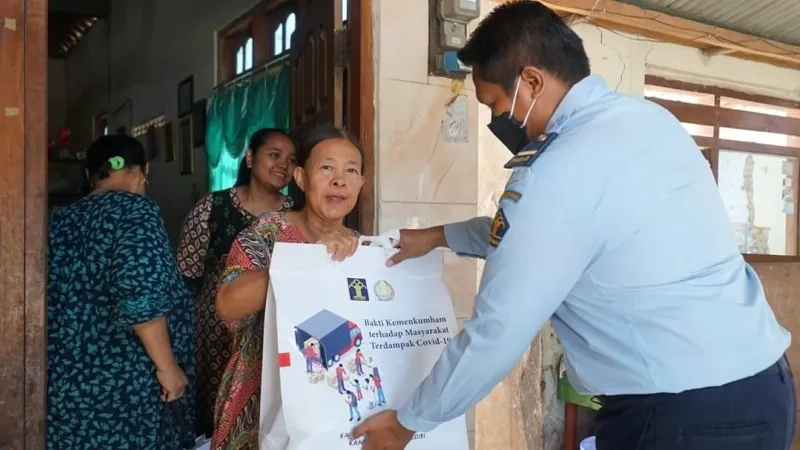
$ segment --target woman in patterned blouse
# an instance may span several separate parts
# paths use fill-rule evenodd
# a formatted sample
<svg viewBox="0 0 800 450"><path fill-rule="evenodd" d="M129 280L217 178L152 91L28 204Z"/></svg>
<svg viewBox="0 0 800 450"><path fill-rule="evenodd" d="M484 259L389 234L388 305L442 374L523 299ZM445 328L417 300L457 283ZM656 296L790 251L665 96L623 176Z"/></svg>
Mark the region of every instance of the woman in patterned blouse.
<svg viewBox="0 0 800 450"><path fill-rule="evenodd" d="M240 169L236 187L208 194L195 205L185 221L181 235L177 256L180 272L192 291L196 306L195 349L197 365L197 412L195 427L197 433L211 436L213 430L214 404L223 371L230 358L231 335L217 318L214 307L214 300L219 279L227 254L236 235L263 214L274 211L289 211L293 205L292 201L281 193L290 180L296 164L294 143L282 129L261 129L253 134Z"/></svg>
<svg viewBox="0 0 800 450"><path fill-rule="evenodd" d="M193 447L195 434L191 427L194 416L194 361L192 349L193 299L178 273L158 206L144 195L148 166L143 145L130 136L109 135L100 137L87 150L86 173L93 190L86 198L53 212L48 229L47 350L47 450L173 450Z"/></svg>
<svg viewBox="0 0 800 450"><path fill-rule="evenodd" d="M305 204L301 211L266 215L239 234L231 248L216 299L217 312L234 334L233 353L222 380L217 401L212 449L237 450L258 448L259 413L262 358L264 309L269 277L270 256L275 242L313 243L318 242L326 245L334 260L341 260L353 254L357 247L356 232L344 227L343 220L354 207L364 181L362 176L363 162L361 149L352 137L342 130L332 127L322 127L311 131L299 144L299 165L294 174L297 185L304 192Z"/></svg>

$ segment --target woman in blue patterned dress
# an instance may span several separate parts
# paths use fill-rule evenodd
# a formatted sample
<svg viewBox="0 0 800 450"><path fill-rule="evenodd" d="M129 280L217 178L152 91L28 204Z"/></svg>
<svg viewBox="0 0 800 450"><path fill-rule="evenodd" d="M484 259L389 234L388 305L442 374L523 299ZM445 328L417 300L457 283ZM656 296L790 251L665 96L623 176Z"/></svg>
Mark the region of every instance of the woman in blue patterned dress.
<svg viewBox="0 0 800 450"><path fill-rule="evenodd" d="M193 387L193 300L177 271L158 207L143 195L148 167L143 146L135 139L127 136L102 136L87 150L86 171L93 188L90 195L78 202L55 211L49 223L48 326L48 377L47 446L49 450L179 450L193 447L194 398Z"/></svg>

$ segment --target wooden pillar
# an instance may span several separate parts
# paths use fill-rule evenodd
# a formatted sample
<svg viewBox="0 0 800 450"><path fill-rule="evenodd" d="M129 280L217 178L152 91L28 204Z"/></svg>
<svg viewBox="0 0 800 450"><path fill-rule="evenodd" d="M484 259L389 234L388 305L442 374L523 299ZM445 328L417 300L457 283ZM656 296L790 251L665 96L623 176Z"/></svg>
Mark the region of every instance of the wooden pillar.
<svg viewBox="0 0 800 450"><path fill-rule="evenodd" d="M46 43L47 0L1 0L0 5L0 126L0 422L0 448L11 450L37 450L45 448L46 348L45 240L46 236L46 107L47 48Z"/></svg>
<svg viewBox="0 0 800 450"><path fill-rule="evenodd" d="M358 230L367 235L375 234L375 210L376 206L375 191L375 146L374 142L375 112L374 56L373 43L373 0L342 0L348 2L348 53L347 57L348 71L348 85L344 87L348 97L346 101L349 105L347 122L349 130L360 140L364 151L364 171L365 181L360 194L358 206L360 224Z"/></svg>

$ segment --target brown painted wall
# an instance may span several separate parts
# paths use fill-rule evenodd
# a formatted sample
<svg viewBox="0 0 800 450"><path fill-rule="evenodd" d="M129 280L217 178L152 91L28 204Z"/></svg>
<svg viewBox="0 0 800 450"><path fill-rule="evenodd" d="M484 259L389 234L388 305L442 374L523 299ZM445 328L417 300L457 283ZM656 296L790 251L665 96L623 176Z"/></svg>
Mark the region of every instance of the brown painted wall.
<svg viewBox="0 0 800 450"><path fill-rule="evenodd" d="M782 263L753 263L752 265L761 279L766 291L766 296L776 315L781 325L793 333L793 343L788 352L789 361L795 369L800 368L800 345L796 344L800 336L800 314L798 314L798 301L800 301L800 263ZM800 450L800 426L796 429L795 439L791 450ZM796 387L800 391L800 373L796 373L795 382Z"/></svg>

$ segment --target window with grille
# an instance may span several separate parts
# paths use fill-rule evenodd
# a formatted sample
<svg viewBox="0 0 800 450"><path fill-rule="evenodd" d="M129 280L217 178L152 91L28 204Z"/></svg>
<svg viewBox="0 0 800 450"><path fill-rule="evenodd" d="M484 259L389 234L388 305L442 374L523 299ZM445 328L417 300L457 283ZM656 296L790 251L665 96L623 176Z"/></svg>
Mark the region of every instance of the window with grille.
<svg viewBox="0 0 800 450"><path fill-rule="evenodd" d="M751 260L771 260L798 257L798 185L800 181L800 103L770 97L748 94L722 88L692 84L648 76L646 80L645 97L663 106L679 119L687 131L691 134L708 161L735 232L740 250Z"/></svg>
<svg viewBox="0 0 800 450"><path fill-rule="evenodd" d="M224 83L240 75L264 65L275 59L287 55L291 50L292 35L298 24L295 1L285 0L264 0L218 33L218 83Z"/></svg>

